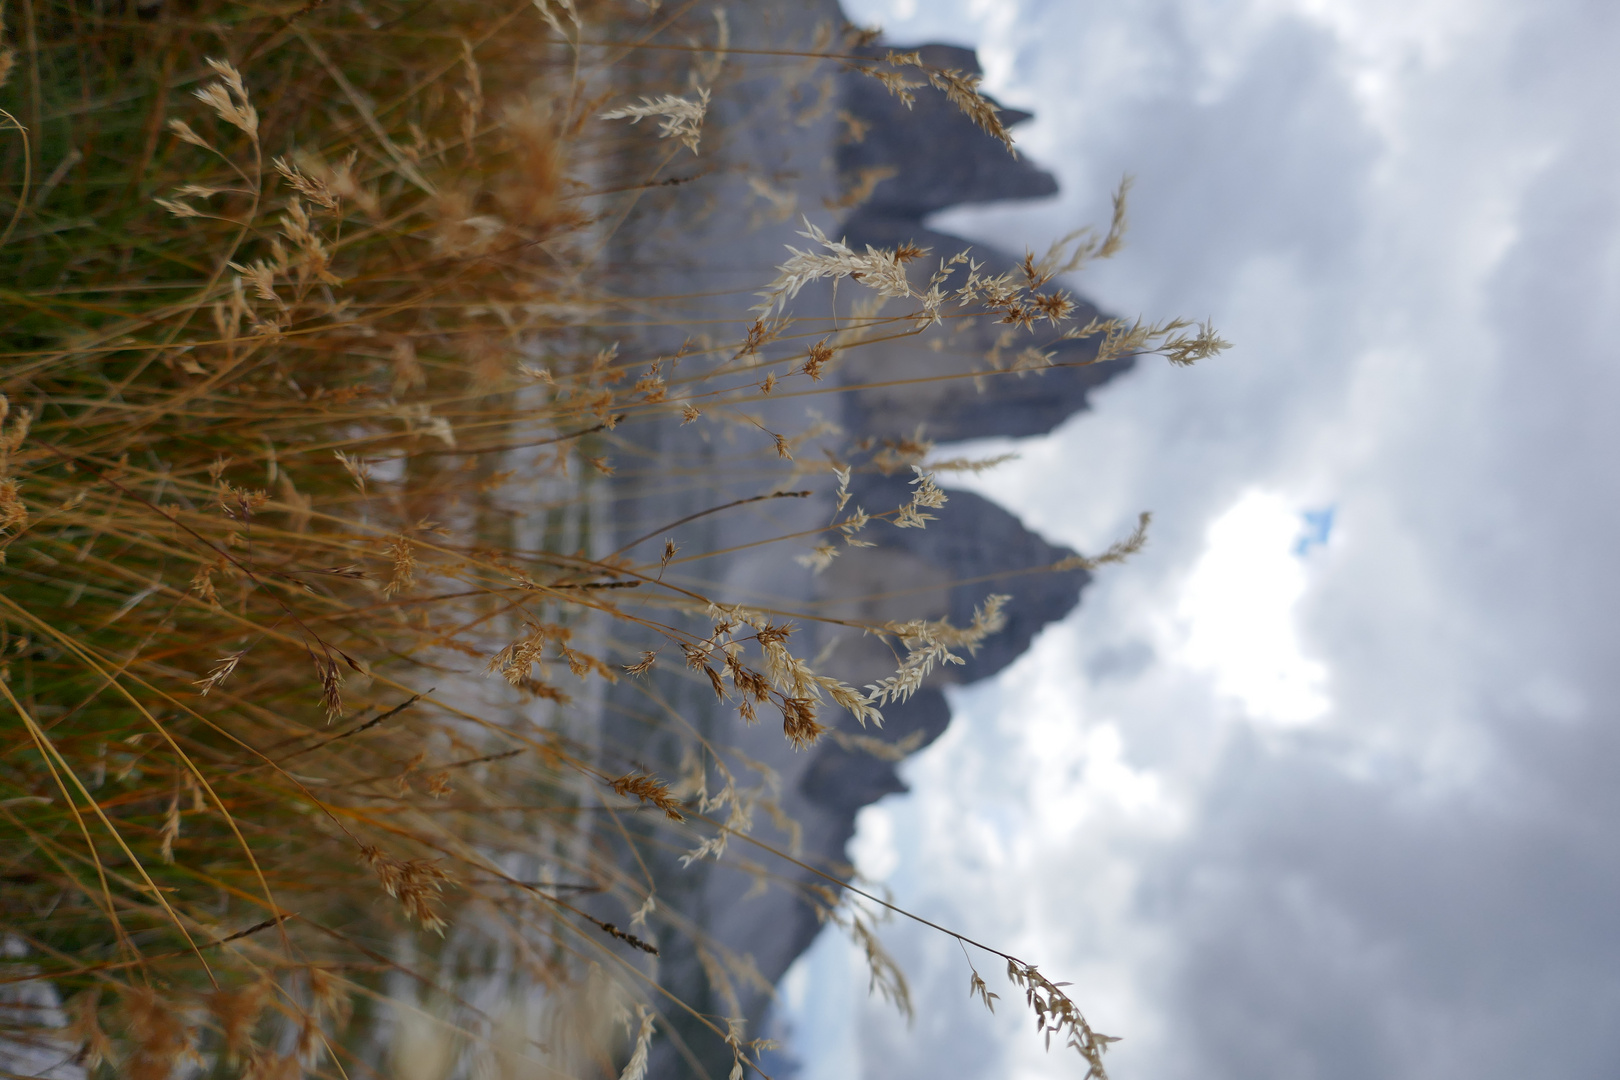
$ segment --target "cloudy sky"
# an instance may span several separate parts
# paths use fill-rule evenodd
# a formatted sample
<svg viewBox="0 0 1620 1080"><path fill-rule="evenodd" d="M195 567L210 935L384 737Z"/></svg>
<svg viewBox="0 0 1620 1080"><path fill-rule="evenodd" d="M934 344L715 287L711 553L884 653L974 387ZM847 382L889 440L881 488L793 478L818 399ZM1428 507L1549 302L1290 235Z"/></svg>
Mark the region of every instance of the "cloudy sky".
<svg viewBox="0 0 1620 1080"><path fill-rule="evenodd" d="M953 213L941 223L971 237L1034 247L1106 212L1106 192L1125 171L1137 176L1130 249L1077 284L1116 313L1211 317L1236 348L1192 372L1150 362L981 488L1051 539L1093 551L1125 532L1139 509L1158 513L1150 549L1088 590L1082 607L999 679L958 694L952 730L906 768L914 792L864 811L853 854L905 906L1042 964L1119 1043L1110 1058L1116 1080L1620 1076L1620 643L1618 639L1620 515L1620 5L1469 0L845 0L854 18L884 25L895 43L945 40L979 47L993 93L1038 115L1020 134L1023 151L1058 174L1064 193L1046 204ZM912 976L920 1017L910 1030L866 996L862 961L826 939L787 978L795 1050L811 1080L1073 1077L1079 1059L1043 1050L1026 1012L988 957L973 957L1003 999L995 1018L967 999L968 961L950 940L895 924L885 936Z"/></svg>

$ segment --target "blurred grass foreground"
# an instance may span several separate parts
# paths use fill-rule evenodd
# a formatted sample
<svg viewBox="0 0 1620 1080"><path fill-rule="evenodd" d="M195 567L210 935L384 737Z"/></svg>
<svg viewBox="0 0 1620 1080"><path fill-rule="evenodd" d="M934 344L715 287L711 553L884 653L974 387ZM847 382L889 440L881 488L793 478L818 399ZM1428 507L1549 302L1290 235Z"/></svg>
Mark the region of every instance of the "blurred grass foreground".
<svg viewBox="0 0 1620 1080"><path fill-rule="evenodd" d="M823 176L826 198L802 208L830 229L893 171L828 172L824 148L859 135L831 80L852 72L901 105L932 94L991 138L1011 140L973 74L884 50L825 5L705 5L636 0L315 0L282 4L192 0L4 0L0 10L0 574L0 1072L51 1077L616 1077L755 1073L762 1046L749 1026L771 982L716 926L716 895L780 889L866 946L876 987L905 1007L905 988L873 929L885 908L836 859L810 858L777 762L832 739L849 754L891 761L909 750L881 721L1004 626L1013 605L984 583L968 619L862 599L895 582L836 569L883 553L879 530L949 528L923 436L865 439L842 429L821 397L871 384L891 398L1158 350L1186 363L1221 346L1208 328L1092 319L1052 278L1118 246L1123 219L1006 270L904 243L856 251L796 213L792 176ZM993 950L1038 1016L1100 1076L1105 1040L1034 966ZM900 380L861 368L865 348L964 332L975 318L994 347L914 351ZM699 234L708 251L766 252L744 286L692 274ZM776 138L814 150L793 174L738 103L778 110ZM1050 558L1072 591L1095 560ZM887 481L898 494L883 506L850 497Z"/></svg>

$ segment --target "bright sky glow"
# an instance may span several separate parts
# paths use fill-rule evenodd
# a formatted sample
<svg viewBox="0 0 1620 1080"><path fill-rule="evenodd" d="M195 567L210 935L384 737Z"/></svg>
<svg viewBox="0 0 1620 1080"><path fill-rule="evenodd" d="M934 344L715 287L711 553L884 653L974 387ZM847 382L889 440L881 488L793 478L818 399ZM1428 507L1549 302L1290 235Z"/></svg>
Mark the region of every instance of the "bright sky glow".
<svg viewBox="0 0 1620 1080"><path fill-rule="evenodd" d="M1303 653L1296 629L1294 609L1307 587L1305 558L1295 554L1304 526L1302 515L1277 496L1253 490L1209 526L1206 549L1190 573L1177 610L1183 637L1178 659L1213 676L1218 693L1237 702L1253 719L1288 724L1310 721L1323 715L1330 705L1323 688L1327 669Z"/></svg>

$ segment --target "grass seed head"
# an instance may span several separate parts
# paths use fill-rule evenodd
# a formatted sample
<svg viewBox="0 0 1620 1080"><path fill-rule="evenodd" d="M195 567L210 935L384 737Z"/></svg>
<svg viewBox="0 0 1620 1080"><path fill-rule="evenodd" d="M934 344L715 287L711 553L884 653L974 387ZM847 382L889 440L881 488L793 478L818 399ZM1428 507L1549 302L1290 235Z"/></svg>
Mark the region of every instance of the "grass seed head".
<svg viewBox="0 0 1620 1080"><path fill-rule="evenodd" d="M408 916L426 930L442 935L448 924L439 910L440 897L445 884L455 881L453 875L431 860L418 858L406 860L396 859L374 846L361 844L361 859L372 868L386 893L399 901Z"/></svg>
<svg viewBox="0 0 1620 1080"><path fill-rule="evenodd" d="M672 820L681 821L684 817L679 808L680 804L670 793L667 782L642 773L629 773L613 781L610 786L618 794L624 797L633 797L659 808Z"/></svg>

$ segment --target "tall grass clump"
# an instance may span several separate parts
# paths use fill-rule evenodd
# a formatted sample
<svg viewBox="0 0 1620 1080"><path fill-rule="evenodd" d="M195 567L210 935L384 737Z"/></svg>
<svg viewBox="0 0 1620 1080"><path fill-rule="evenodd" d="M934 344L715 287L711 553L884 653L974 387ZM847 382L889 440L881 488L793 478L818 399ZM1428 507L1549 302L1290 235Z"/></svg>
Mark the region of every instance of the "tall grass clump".
<svg viewBox="0 0 1620 1080"><path fill-rule="evenodd" d="M725 12L605 0L291 2L7 0L0 35L0 869L6 955L0 1057L9 1071L98 1076L642 1076L655 1038L697 1026L730 1047L735 1077L758 1062L740 1016L704 1013L658 988L659 941L703 933L683 912L660 908L637 845L721 860L755 808L732 780L657 775L634 743L603 741L603 688L660 670L809 747L842 717L857 739L936 668L996 629L995 600L970 628L930 622L857 625L894 646L896 673L859 690L795 652L793 613L727 603L675 569L698 553L636 544L605 531L602 504L611 451L640 426L699 433L705 416L753 431L764 476L808 437L752 418L777 385L816 391L834 354L964 315L1061 325L1070 312L1053 276L1118 239L1082 236L1016 275L983 278L965 256L931 268L916 249L854 251L805 222L804 238L737 321L673 355L640 355L629 327L659 310L610 283L606 255L641 194L678 180L666 167L711 153L710 96L724 84ZM834 458L812 478L837 511L811 538L858 553L863 528L926 526L945 496L921 468L909 503L871 513L846 505L851 458ZM880 63L831 34L801 55L863 68L903 95L927 81L995 132L995 111L969 79L894 53ZM1045 1027L1062 1032L1100 1075L1105 1040L1035 967L1000 953ZM1106 322L1069 331L1105 338L1104 354L1156 349L1186 363L1222 345L1206 328ZM821 281L906 309L835 326L791 319L795 296ZM882 984L904 995L869 926L837 873L792 885L867 942ZM812 871L761 841L748 857ZM766 479L757 500L800 497Z"/></svg>

